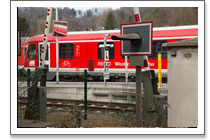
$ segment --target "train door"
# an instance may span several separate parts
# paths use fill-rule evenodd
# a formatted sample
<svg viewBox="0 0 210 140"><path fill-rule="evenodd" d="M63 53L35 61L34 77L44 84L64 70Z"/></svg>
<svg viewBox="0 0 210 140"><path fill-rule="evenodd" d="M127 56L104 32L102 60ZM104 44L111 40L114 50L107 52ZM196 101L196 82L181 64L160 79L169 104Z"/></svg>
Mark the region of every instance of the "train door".
<svg viewBox="0 0 210 140"><path fill-rule="evenodd" d="M75 53L74 62L74 66L76 69L76 71L82 71L82 72L84 71L80 69L83 68L81 69L87 68L88 66L88 56L92 54L91 52L91 48L88 47L88 43L86 42L75 42L74 45L74 55Z"/></svg>
<svg viewBox="0 0 210 140"><path fill-rule="evenodd" d="M49 51L49 47L50 45L48 42L47 46L47 50L45 58L45 65L44 63L45 67L47 65L48 67L49 63L49 54L50 56L48 49ZM40 62L41 56L41 52L43 45L43 43L39 43L38 46L38 62ZM38 63L39 65L40 67L40 63Z"/></svg>

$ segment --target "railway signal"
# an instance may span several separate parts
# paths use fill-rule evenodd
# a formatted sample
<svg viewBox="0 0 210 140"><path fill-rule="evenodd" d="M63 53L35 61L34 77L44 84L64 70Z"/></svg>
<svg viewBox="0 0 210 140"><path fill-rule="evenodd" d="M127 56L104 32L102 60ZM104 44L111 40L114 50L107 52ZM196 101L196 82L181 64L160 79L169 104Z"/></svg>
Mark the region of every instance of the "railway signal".
<svg viewBox="0 0 210 140"><path fill-rule="evenodd" d="M134 14L136 22L141 22L141 17L140 12L138 7L134 7ZM143 56L144 65L144 69L147 70L149 70L149 64L148 57L147 56Z"/></svg>
<svg viewBox="0 0 210 140"><path fill-rule="evenodd" d="M110 34L106 34L104 37L104 82L106 87L106 80L109 79L109 62L108 64L109 60L109 50L108 46L110 45L107 45L107 37L111 35Z"/></svg>
<svg viewBox="0 0 210 140"><path fill-rule="evenodd" d="M112 36L112 39L115 40L121 40L121 55L132 56L141 56L152 55L152 31L153 23L151 22L140 22L138 23L133 23L125 24L121 24L121 35L116 36Z"/></svg>
<svg viewBox="0 0 210 140"><path fill-rule="evenodd" d="M130 65L132 66L136 66L136 118L137 124L136 122L137 127L143 127L142 101L141 88L142 77L141 66L143 66L143 57L137 57L140 56L145 56L152 55L152 35L153 23L151 22L140 22L140 16L138 8L134 8L134 12L136 20L136 23L122 24L121 25L121 35L113 36L112 37L113 40L121 40L121 55L127 56L131 56L130 59Z"/></svg>
<svg viewBox="0 0 210 140"><path fill-rule="evenodd" d="M34 72L32 78L32 84L29 88L27 97L28 97L27 107L25 113L25 119L31 119L45 121L46 119L46 80L47 70L48 69L44 68L46 52L47 48L48 38L49 33L51 24L52 12L52 8L48 8L46 21L45 24L45 28L43 44L42 50L41 52L40 67L37 67ZM38 88L38 82L40 79L40 85Z"/></svg>

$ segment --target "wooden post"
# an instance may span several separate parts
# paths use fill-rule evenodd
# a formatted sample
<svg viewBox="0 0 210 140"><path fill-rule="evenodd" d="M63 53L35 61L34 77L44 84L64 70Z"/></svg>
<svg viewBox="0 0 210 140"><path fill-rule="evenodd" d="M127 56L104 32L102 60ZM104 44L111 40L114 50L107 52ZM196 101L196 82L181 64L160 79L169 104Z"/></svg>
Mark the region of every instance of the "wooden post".
<svg viewBox="0 0 210 140"><path fill-rule="evenodd" d="M30 69L27 69L27 89L29 89L30 85Z"/></svg>
<svg viewBox="0 0 210 140"><path fill-rule="evenodd" d="M136 125L138 127L143 127L143 122L142 107L142 101L141 86L142 77L141 72L141 66L136 66L136 122L137 120Z"/></svg>
<svg viewBox="0 0 210 140"><path fill-rule="evenodd" d="M142 102L142 92L141 88L142 78L142 74L141 70L142 72L141 66L143 66L143 57L141 56L130 56L130 66L136 66L136 127L143 127L143 117Z"/></svg>

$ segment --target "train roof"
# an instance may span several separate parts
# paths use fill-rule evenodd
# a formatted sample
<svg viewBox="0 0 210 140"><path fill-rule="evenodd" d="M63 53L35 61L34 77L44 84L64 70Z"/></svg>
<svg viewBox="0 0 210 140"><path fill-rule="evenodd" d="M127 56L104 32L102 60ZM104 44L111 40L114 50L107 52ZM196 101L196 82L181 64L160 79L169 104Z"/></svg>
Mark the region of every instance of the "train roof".
<svg viewBox="0 0 210 140"><path fill-rule="evenodd" d="M30 37L21 37L21 42L29 42Z"/></svg>
<svg viewBox="0 0 210 140"><path fill-rule="evenodd" d="M182 38L188 38L197 37L198 35L198 25L188 25L184 26L180 26L156 27L153 28L153 39L161 39L166 38L171 39L179 37ZM59 41L76 41L87 40L91 41L96 40L103 40L105 34L110 34L110 35L107 40L111 40L111 36L114 35L118 35L120 34L120 30L103 30L101 31L80 31L68 32L66 37L59 37ZM42 42L44 38L44 36L43 34L35 36L31 37L30 36L29 42ZM50 32L48 39L49 42L55 42L56 40L56 39Z"/></svg>

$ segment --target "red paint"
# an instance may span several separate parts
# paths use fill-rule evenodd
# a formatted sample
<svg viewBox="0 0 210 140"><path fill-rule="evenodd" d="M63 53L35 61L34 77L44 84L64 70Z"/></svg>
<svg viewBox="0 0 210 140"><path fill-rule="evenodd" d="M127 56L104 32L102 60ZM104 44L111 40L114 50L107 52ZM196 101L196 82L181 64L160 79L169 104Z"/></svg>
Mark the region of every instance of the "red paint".
<svg viewBox="0 0 210 140"><path fill-rule="evenodd" d="M28 47L28 43L26 42L21 42L21 54L22 55L18 56L18 66L24 65L25 63L24 51L25 50L23 49Z"/></svg>
<svg viewBox="0 0 210 140"><path fill-rule="evenodd" d="M140 15L139 14L135 14L135 18L136 22L140 22Z"/></svg>
<svg viewBox="0 0 210 140"><path fill-rule="evenodd" d="M88 65L88 70L89 72L92 71L90 72L94 71L94 60L89 60Z"/></svg>
<svg viewBox="0 0 210 140"><path fill-rule="evenodd" d="M147 59L144 59L144 67L148 67L148 64Z"/></svg>
<svg viewBox="0 0 210 140"><path fill-rule="evenodd" d="M180 37L178 36L182 37L187 36L185 37L192 36L198 36L198 28L194 29L186 29L174 30L166 31L168 30L158 31L154 31L153 34L153 38L157 38L172 37Z"/></svg>

